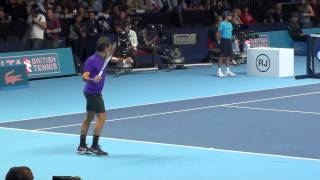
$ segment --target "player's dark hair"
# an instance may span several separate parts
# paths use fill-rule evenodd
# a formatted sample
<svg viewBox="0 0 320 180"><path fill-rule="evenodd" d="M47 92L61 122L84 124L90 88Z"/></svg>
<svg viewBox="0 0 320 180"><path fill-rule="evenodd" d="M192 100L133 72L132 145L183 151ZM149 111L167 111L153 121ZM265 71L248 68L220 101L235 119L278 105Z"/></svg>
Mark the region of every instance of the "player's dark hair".
<svg viewBox="0 0 320 180"><path fill-rule="evenodd" d="M25 166L20 166L22 167L12 167L8 172L6 176L6 179L4 180L33 180L34 178L32 172L30 168Z"/></svg>
<svg viewBox="0 0 320 180"><path fill-rule="evenodd" d="M105 49L106 48L110 46L111 44L111 42L109 38L105 37L102 37L98 39L96 46L96 51L101 52L103 52Z"/></svg>

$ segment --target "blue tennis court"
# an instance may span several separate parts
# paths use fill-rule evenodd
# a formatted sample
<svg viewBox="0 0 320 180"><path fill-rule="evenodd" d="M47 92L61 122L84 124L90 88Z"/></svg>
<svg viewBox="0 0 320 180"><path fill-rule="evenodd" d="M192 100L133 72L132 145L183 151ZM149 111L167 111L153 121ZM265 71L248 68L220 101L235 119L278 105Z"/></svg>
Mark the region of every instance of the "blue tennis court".
<svg viewBox="0 0 320 180"><path fill-rule="evenodd" d="M320 84L298 86L200 98L111 109L108 112L108 119L103 132L101 144L111 155L107 157L85 156L76 155L80 128L84 113L76 113L65 115L14 121L1 122L1 143L7 147L1 159L11 165L26 163L31 167L36 167L35 172L40 179L45 179L55 174L78 175L86 179L211 179L237 179L241 180L254 179L298 179L316 180L320 175L320 145L318 140L320 123Z"/></svg>

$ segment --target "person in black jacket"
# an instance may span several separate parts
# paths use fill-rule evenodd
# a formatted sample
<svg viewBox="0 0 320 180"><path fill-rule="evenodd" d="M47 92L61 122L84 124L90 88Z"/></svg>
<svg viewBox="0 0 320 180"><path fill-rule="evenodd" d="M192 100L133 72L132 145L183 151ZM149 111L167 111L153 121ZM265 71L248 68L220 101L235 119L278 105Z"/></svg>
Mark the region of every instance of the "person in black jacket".
<svg viewBox="0 0 320 180"><path fill-rule="evenodd" d="M96 18L95 13L94 11L89 11L88 14L89 18L85 23L86 34L85 41L85 59L92 55L95 51L95 46L93 46L97 41L99 37L100 32L100 26Z"/></svg>
<svg viewBox="0 0 320 180"><path fill-rule="evenodd" d="M79 14L77 14L74 19L74 23L70 25L69 36L69 41L71 46L74 59L74 62L78 73L82 72L82 67L83 65L85 60L83 56L84 54L85 44L86 30L85 25L82 20L83 20L81 15Z"/></svg>
<svg viewBox="0 0 320 180"><path fill-rule="evenodd" d="M212 61L212 57L220 57L221 55L221 51L219 46L218 31L220 23L223 21L222 16L216 16L214 24L209 28L208 33L208 49L209 51L207 55L206 61Z"/></svg>
<svg viewBox="0 0 320 180"><path fill-rule="evenodd" d="M304 42L308 41L307 40L307 36L308 35L304 34L298 21L299 21L299 14L297 13L292 13L289 23L288 28L288 32L293 41Z"/></svg>

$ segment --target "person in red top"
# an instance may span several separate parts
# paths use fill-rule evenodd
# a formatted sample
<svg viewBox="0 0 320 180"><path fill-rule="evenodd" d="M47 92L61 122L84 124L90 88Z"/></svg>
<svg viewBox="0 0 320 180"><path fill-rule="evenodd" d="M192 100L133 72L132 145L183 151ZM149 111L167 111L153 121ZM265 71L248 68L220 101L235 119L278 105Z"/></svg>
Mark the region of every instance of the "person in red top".
<svg viewBox="0 0 320 180"><path fill-rule="evenodd" d="M58 48L59 46L60 37L59 35L61 31L61 27L59 19L55 18L54 15L53 11L52 9L48 9L47 12L47 19L48 19L46 32L47 44L47 48Z"/></svg>
<svg viewBox="0 0 320 180"><path fill-rule="evenodd" d="M247 7L246 6L243 10L243 12L242 12L240 17L242 22L243 22L243 24L247 25L251 25L256 23L256 21L253 17L249 12L249 8Z"/></svg>

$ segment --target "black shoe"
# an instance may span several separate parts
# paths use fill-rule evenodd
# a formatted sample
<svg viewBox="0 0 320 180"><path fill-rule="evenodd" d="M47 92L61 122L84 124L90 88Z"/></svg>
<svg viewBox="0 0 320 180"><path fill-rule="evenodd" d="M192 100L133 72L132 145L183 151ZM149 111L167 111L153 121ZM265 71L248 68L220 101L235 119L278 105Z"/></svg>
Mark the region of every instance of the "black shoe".
<svg viewBox="0 0 320 180"><path fill-rule="evenodd" d="M90 150L86 144L83 146L79 145L77 151L78 154L90 154Z"/></svg>
<svg viewBox="0 0 320 180"><path fill-rule="evenodd" d="M108 153L104 151L99 147L101 146L98 146L94 148L92 146L90 149L91 152L99 156L107 156L108 154Z"/></svg>

